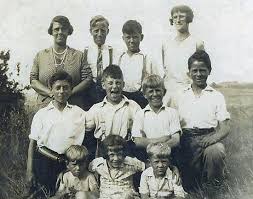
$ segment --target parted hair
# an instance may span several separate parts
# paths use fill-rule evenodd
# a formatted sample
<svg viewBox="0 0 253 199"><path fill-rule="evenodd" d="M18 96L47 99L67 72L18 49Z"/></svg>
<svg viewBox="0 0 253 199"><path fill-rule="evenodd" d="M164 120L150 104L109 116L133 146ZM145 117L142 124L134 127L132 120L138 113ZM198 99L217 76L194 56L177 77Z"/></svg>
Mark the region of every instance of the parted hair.
<svg viewBox="0 0 253 199"><path fill-rule="evenodd" d="M122 28L122 33L132 34L133 33L137 33L142 34L142 27L140 23L138 21L134 20L129 20L125 22Z"/></svg>
<svg viewBox="0 0 253 199"><path fill-rule="evenodd" d="M98 22L102 22L102 23L106 24L107 28L109 27L109 22L108 21L104 16L100 15L97 15L93 17L90 21L90 29L91 29L96 26L96 25Z"/></svg>
<svg viewBox="0 0 253 199"><path fill-rule="evenodd" d="M52 35L52 31L53 25L54 22L58 22L59 23L69 30L69 34L70 36L73 32L73 27L70 23L68 18L65 16L58 15L60 16L55 16L52 20L48 29L48 34L51 35Z"/></svg>
<svg viewBox="0 0 253 199"><path fill-rule="evenodd" d="M87 148L85 146L81 145L72 145L66 150L65 154L65 158L66 156L67 161L71 162L72 161L80 161L85 160L87 159L89 154Z"/></svg>
<svg viewBox="0 0 253 199"><path fill-rule="evenodd" d="M149 158L155 157L164 158L168 158L169 160L171 152L171 148L166 144L160 143L151 143L147 146L146 150Z"/></svg>
<svg viewBox="0 0 253 199"><path fill-rule="evenodd" d="M197 61L202 62L204 62L206 67L207 67L209 71L210 73L212 69L211 65L211 61L209 56L207 52L206 54L206 51L202 50L197 50L188 60L188 68L190 71L193 62Z"/></svg>
<svg viewBox="0 0 253 199"><path fill-rule="evenodd" d="M55 72L49 79L48 84L51 89L52 87L52 85L58 80L65 80L70 83L71 87L72 86L72 82L73 82L72 78L66 71L62 70Z"/></svg>
<svg viewBox="0 0 253 199"><path fill-rule="evenodd" d="M165 90L164 80L158 75L156 75L152 74L154 75L150 75L146 77L145 77L142 83L142 92L145 93L147 89L147 88L151 88L162 87L165 91L166 89Z"/></svg>
<svg viewBox="0 0 253 199"><path fill-rule="evenodd" d="M122 71L118 65L110 64L112 65L110 65L104 69L102 76L102 81L105 81L107 77L110 77L116 79L122 79L123 81L123 75Z"/></svg>
<svg viewBox="0 0 253 199"><path fill-rule="evenodd" d="M173 18L172 20L173 15L175 12L179 12L186 13L187 17L187 22L190 23L193 21L194 15L192 10L189 6L185 5L180 5L176 6L171 9L171 13L170 24L173 25Z"/></svg>

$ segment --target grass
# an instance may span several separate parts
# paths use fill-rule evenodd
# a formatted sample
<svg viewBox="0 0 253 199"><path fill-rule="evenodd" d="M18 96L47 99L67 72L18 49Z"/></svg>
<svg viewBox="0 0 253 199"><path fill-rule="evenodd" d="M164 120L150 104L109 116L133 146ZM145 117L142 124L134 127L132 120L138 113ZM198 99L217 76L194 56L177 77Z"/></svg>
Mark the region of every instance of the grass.
<svg viewBox="0 0 253 199"><path fill-rule="evenodd" d="M224 184L222 188L218 191L217 191L215 199L253 199L253 133L253 89L247 88L218 88L225 96L228 109L231 114L232 124L232 130L228 137L224 141L227 152L226 164L229 172ZM9 116L3 114L1 118L5 118L5 122L0 127L4 126L6 130L0 129L0 160L1 164L0 171L0 199L19 199L25 188L25 180L26 158L28 144L29 122L30 110L15 110L11 112ZM197 199L202 197L196 196L189 196L189 199Z"/></svg>

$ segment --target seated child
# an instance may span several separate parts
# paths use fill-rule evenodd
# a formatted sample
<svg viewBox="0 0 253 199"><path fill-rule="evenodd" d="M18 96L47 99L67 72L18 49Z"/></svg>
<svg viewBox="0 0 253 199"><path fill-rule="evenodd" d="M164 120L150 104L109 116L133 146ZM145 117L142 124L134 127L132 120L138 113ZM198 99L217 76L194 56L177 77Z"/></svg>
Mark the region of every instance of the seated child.
<svg viewBox="0 0 253 199"><path fill-rule="evenodd" d="M65 154L66 158L67 166L68 171L62 175L59 176L60 185L56 194L52 199L56 199L64 197L68 197L72 198L73 197L76 199L86 199L97 198L98 192L98 185L94 175L88 171L87 164L88 150L83 146L75 145L71 145L67 150Z"/></svg>
<svg viewBox="0 0 253 199"><path fill-rule="evenodd" d="M158 68L155 65L153 61L151 61L150 56L147 56L144 52L140 50L140 44L144 37L142 33L142 27L140 23L135 20L128 20L123 26L122 31L123 35L122 37L126 45L127 50L122 53L119 58L119 65L123 72L125 80L124 94L126 97L135 101L143 108L147 105L147 101L143 95L141 91L141 83L145 77L151 74L160 74L162 75Z"/></svg>
<svg viewBox="0 0 253 199"><path fill-rule="evenodd" d="M152 143L147 146L147 152L151 166L144 171L141 176L140 186L139 190L142 199L155 198L168 198L179 199L184 198L186 194L181 185L177 185L176 180L177 179L173 179L172 171L169 169L170 161L170 157L171 149L166 144L156 143Z"/></svg>
<svg viewBox="0 0 253 199"><path fill-rule="evenodd" d="M150 75L143 80L142 87L144 95L148 101L149 104L142 110L138 111L134 119L132 131L132 136L135 143L137 147L146 148L147 145L151 143L165 143L171 148L176 146L179 142L179 135L181 130L178 113L175 109L168 107L163 104L163 98L166 92L163 79L157 75ZM143 157L136 156L143 161L145 161L145 152Z"/></svg>
<svg viewBox="0 0 253 199"><path fill-rule="evenodd" d="M103 140L102 145L103 147L104 157L97 158L93 160L90 164L90 170L97 173L100 178L100 199L135 199L139 198L138 193L134 190L133 181L133 176L135 173L143 171L145 168L145 164L137 159L126 156L126 141L121 136L117 135L109 135Z"/></svg>

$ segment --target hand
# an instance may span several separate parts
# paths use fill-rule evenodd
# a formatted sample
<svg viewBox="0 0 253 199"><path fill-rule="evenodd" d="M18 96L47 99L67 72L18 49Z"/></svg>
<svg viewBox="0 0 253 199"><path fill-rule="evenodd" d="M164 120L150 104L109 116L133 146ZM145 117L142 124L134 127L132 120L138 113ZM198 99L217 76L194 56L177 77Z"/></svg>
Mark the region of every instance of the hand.
<svg viewBox="0 0 253 199"><path fill-rule="evenodd" d="M28 186L33 187L37 186L37 181L35 176L33 172L29 172L29 170L26 175Z"/></svg>
<svg viewBox="0 0 253 199"><path fill-rule="evenodd" d="M219 140L217 135L215 134L208 136L203 138L201 142L203 148L205 148L209 146L218 142Z"/></svg>
<svg viewBox="0 0 253 199"><path fill-rule="evenodd" d="M177 185L181 185L181 179L180 174L178 168L174 166L172 172L172 178L175 179Z"/></svg>

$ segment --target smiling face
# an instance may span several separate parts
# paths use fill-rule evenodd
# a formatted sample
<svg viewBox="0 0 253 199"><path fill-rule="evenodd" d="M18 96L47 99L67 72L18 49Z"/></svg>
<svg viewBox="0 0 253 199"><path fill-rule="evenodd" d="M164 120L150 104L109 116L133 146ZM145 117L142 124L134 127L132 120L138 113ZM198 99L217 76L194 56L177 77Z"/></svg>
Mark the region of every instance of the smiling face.
<svg viewBox="0 0 253 199"><path fill-rule="evenodd" d="M182 12L178 11L179 12L174 12L172 16L172 18L173 24L177 31L181 33L188 32L189 26L189 24L187 20L187 13Z"/></svg>
<svg viewBox="0 0 253 199"><path fill-rule="evenodd" d="M52 35L54 38L54 42L59 45L61 46L66 45L67 38L69 34L69 30L68 27L62 25L61 23L57 22L53 22L52 31Z"/></svg>
<svg viewBox="0 0 253 199"><path fill-rule="evenodd" d="M159 86L155 87L147 87L145 90L144 95L146 99L147 99L151 108L153 107L157 109L159 109L163 104L163 102L162 101L165 94L165 90L162 86Z"/></svg>
<svg viewBox="0 0 253 199"><path fill-rule="evenodd" d="M113 147L109 147L109 149L107 153L108 157L107 161L108 161L109 166L113 168L119 168L121 167L123 162L124 162L125 157L123 149L121 150L113 150Z"/></svg>
<svg viewBox="0 0 253 199"><path fill-rule="evenodd" d="M65 104L70 96L72 91L72 88L70 83L66 80L58 80L54 82L51 89L52 93L54 97L54 101L59 102L57 103Z"/></svg>
<svg viewBox="0 0 253 199"><path fill-rule="evenodd" d="M122 91L124 86L124 82L123 79L115 79L109 76L105 78L106 79L102 82L102 86L104 90L105 88L107 100L112 104L118 104L122 99Z"/></svg>
<svg viewBox="0 0 253 199"><path fill-rule="evenodd" d="M93 39L96 44L96 45L101 46L105 43L106 37L109 32L108 25L104 22L97 22L95 26L90 29L90 32L93 37Z"/></svg>
<svg viewBox="0 0 253 199"><path fill-rule="evenodd" d="M164 177L166 174L167 169L168 169L170 163L169 158L163 157L157 157L155 156L150 159L150 162L153 169L154 175L157 177Z"/></svg>
<svg viewBox="0 0 253 199"><path fill-rule="evenodd" d="M134 33L123 33L123 36L122 37L127 47L128 51L132 52L133 53L139 52L140 50L139 45L140 47L140 42L142 41L144 36L143 35L143 34L136 32Z"/></svg>
<svg viewBox="0 0 253 199"><path fill-rule="evenodd" d="M209 69L207 67L204 62L195 60L197 61L195 61L192 63L189 71L189 75L193 82L193 86L194 85L200 88L205 88L206 86L206 82L208 77L210 73Z"/></svg>

